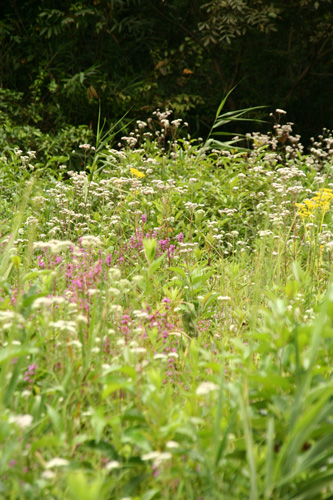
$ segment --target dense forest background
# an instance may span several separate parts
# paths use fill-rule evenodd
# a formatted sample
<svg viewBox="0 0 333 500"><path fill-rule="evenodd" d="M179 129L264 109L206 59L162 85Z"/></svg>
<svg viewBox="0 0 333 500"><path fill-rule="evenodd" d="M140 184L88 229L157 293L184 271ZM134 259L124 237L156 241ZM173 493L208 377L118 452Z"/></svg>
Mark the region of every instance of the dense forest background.
<svg viewBox="0 0 333 500"><path fill-rule="evenodd" d="M78 126L87 126L81 130L96 130L99 109L109 125L126 114L125 120L146 119L157 108L172 108L176 116L188 120L192 135L207 135L222 97L236 85L225 107L230 110L266 104L266 109L257 111L256 117L266 119L275 108L282 108L288 111L287 119L295 123L295 129L305 141L321 132L323 127L333 128L333 104L332 95L333 13L332 0L164 0L84 0L77 2L70 0L9 0L3 3L0 27L0 101L2 139L19 141L25 135L30 138L65 131L64 137L74 137Z"/></svg>

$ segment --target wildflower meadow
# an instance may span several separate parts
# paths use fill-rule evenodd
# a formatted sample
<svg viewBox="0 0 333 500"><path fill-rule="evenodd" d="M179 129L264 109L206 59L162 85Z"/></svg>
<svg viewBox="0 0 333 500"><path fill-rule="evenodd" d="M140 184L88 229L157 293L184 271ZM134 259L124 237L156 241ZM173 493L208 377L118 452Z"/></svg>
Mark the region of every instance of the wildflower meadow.
<svg viewBox="0 0 333 500"><path fill-rule="evenodd" d="M98 130L96 142L82 143L57 155L42 156L7 144L0 156L0 498L8 500L333 500L333 394L332 371L333 305L333 136L325 129L306 151L281 109L276 111L277 122L271 134L250 133L240 142L237 137L226 146L215 140L192 140L182 120L173 120L170 112L156 111L150 121L138 121L131 132L114 142L111 135Z"/></svg>

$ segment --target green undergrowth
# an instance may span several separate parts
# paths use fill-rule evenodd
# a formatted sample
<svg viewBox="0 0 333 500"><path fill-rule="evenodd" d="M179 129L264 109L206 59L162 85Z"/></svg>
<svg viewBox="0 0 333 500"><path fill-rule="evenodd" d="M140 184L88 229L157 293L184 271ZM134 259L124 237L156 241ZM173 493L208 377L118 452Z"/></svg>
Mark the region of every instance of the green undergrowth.
<svg viewBox="0 0 333 500"><path fill-rule="evenodd" d="M158 135L144 134L146 124L139 122L136 133L123 138L117 150L108 145L107 134L94 146L80 143L81 168L71 167L69 150L37 162L33 151L22 151L8 145L0 160L1 205L0 248L0 497L6 499L85 500L220 499L328 500L333 497L332 343L333 325L333 289L331 284L333 237L332 201L333 179L330 138L324 135L307 155L289 126L278 127L275 136L249 135L247 149L213 149L191 140L176 140L177 123L166 136L168 114Z"/></svg>

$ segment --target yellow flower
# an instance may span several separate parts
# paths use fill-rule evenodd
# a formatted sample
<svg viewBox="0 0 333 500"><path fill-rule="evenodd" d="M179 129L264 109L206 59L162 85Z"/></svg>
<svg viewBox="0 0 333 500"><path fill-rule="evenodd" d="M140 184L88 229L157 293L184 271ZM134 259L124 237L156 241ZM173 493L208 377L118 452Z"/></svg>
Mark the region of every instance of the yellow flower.
<svg viewBox="0 0 333 500"><path fill-rule="evenodd" d="M141 172L135 168L130 168L131 173L137 177L137 178L141 178L145 177L145 174Z"/></svg>
<svg viewBox="0 0 333 500"><path fill-rule="evenodd" d="M331 189L326 188L322 188L316 191L312 199L305 199L302 204L296 203L295 205L298 210L298 215L303 219L309 218L313 218L316 211L319 210L322 212L322 218L330 208L333 198L333 193Z"/></svg>

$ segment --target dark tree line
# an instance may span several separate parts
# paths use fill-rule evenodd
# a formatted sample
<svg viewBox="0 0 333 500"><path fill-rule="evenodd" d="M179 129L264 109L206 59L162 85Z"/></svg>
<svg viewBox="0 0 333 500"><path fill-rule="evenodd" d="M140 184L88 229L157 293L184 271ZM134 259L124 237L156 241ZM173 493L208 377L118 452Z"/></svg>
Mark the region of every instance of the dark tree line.
<svg viewBox="0 0 333 500"><path fill-rule="evenodd" d="M261 118L277 107L287 109L289 120L294 121L304 138L320 133L322 127L333 128L332 71L333 6L331 0L149 0L62 0L9 0L3 3L0 27L0 110L16 122L33 124L44 131L54 131L66 125L88 124L95 128L100 103L103 115L113 122L130 110L126 118L146 118L156 108L168 107L190 122L192 132L204 135L211 124L221 98L238 83L227 104L230 110L258 105L268 105L267 111L261 111Z"/></svg>

